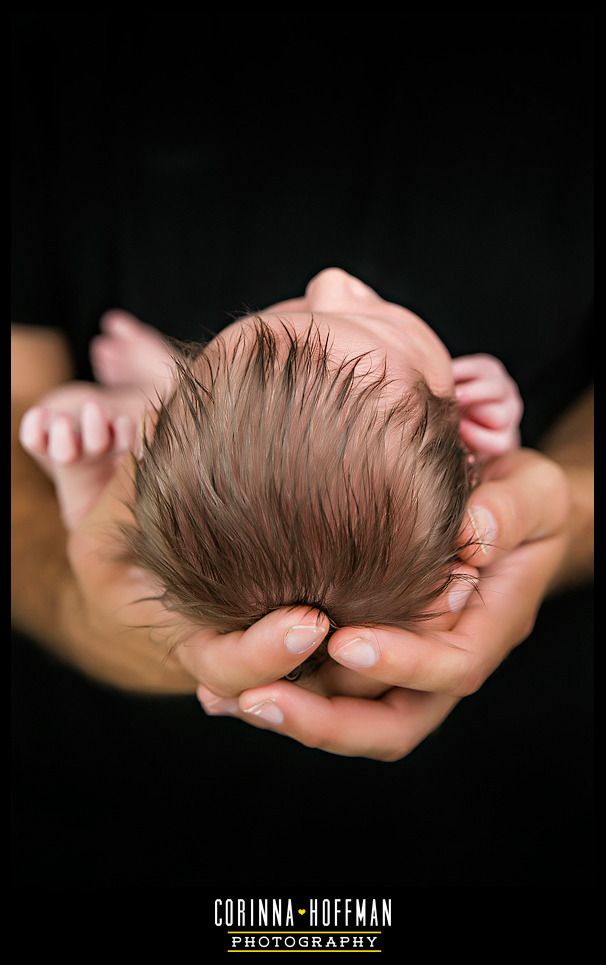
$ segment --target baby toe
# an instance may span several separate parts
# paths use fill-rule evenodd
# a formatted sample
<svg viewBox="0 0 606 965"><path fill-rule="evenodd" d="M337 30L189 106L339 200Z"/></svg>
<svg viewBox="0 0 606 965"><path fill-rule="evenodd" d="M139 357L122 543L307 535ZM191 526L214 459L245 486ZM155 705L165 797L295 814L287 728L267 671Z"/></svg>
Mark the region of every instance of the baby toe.
<svg viewBox="0 0 606 965"><path fill-rule="evenodd" d="M19 438L22 445L26 450L35 455L42 455L46 454L47 445L46 424L47 421L45 411L40 407L33 407L26 412L23 417L20 425L19 434Z"/></svg>
<svg viewBox="0 0 606 965"><path fill-rule="evenodd" d="M83 406L81 417L81 425L83 448L86 456L99 456L108 450L112 439L110 421L99 404L91 401Z"/></svg>
<svg viewBox="0 0 606 965"><path fill-rule="evenodd" d="M71 416L61 414L53 417L50 423L48 433L48 456L55 462L63 465L73 463L79 458L80 451L78 434Z"/></svg>

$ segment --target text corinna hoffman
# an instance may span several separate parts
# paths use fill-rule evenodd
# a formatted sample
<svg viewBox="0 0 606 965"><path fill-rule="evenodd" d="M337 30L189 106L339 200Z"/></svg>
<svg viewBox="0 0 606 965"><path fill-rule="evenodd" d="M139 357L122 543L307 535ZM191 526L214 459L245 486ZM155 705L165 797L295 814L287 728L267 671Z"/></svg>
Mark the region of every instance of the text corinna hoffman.
<svg viewBox="0 0 606 965"><path fill-rule="evenodd" d="M324 927L353 927L357 928L391 926L391 898L307 898L303 900L269 898L216 898L214 904L214 925L250 929L257 927L267 928L278 927L289 928L305 926L313 928Z"/></svg>

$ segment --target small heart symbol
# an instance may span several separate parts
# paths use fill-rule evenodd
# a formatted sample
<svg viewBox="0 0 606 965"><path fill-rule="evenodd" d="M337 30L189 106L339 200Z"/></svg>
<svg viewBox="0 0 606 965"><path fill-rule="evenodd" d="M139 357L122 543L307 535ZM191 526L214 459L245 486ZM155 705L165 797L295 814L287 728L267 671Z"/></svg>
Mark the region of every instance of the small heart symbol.
<svg viewBox="0 0 606 965"><path fill-rule="evenodd" d="M306 909L300 909L302 908L298 909L298 913L301 915L305 915L306 913Z"/></svg>

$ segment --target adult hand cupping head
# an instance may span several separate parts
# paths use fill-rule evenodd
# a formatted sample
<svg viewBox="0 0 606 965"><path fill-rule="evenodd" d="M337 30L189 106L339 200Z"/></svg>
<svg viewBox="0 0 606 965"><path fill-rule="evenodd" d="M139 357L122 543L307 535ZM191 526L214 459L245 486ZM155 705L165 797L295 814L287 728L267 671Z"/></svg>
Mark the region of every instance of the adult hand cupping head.
<svg viewBox="0 0 606 965"><path fill-rule="evenodd" d="M318 672L315 691L282 679L320 645L329 624L319 612L303 608L278 609L245 631L224 635L186 625L165 610L142 575L117 562L108 537L115 520L126 515L132 476L126 459L94 509L69 536L69 558L79 586L81 612L87 628L106 642L109 663L128 635L131 649L147 667L158 667L158 690L173 682L173 692L192 692L198 683L198 697L211 714L229 713L260 727L273 729L305 744L335 753L391 761L403 757L441 723L462 696L475 692L512 649L530 634L539 607L566 555L570 498L566 476L555 463L533 450L522 450L497 458L485 468L482 485L474 491L469 507L475 524L465 521L461 543L471 537L476 543L463 552L463 572L480 571L479 594L472 593L453 627L433 623L416 633L386 627L338 629L329 642L331 661ZM364 658L352 667L351 654ZM353 639L362 640L362 647L352 647Z"/></svg>
<svg viewBox="0 0 606 965"><path fill-rule="evenodd" d="M357 662L355 674L373 681L378 688L389 687L383 695L373 700L344 696L324 696L283 680L246 690L227 704L203 686L198 689L199 699L212 714L229 713L260 727L274 729L306 744L336 753L394 761L406 755L440 724L461 697L475 692L512 650L530 634L542 602L566 555L571 504L568 483L560 466L536 451L523 449L496 459L485 468L482 484L472 495L461 541L476 540L461 555L481 571L479 594L472 594L454 626L447 630L428 627L415 633L387 627L339 629L330 640L329 652L335 662L351 667L352 640L363 641L356 651L364 656L365 667Z"/></svg>

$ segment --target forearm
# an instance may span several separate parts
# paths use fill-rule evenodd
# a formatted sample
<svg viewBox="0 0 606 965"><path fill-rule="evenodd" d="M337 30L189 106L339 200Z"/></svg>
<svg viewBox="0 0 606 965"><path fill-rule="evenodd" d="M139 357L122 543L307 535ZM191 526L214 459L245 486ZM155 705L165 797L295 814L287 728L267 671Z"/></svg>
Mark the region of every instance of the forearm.
<svg viewBox="0 0 606 965"><path fill-rule="evenodd" d="M166 659L150 642L148 632L126 630L109 638L90 626L84 610L78 586L67 557L67 534L61 520L53 485L19 444L18 431L22 415L45 392L72 376L65 345L59 346L52 340L60 338L44 330L15 328L12 337L13 381L11 425L12 513L12 621L18 629L79 670L100 681L125 689L151 693L186 693L195 691L195 683L173 657Z"/></svg>
<svg viewBox="0 0 606 965"><path fill-rule="evenodd" d="M59 514L53 486L21 447L18 440L18 431L22 415L27 408L53 387L72 377L72 364L64 337L49 329L13 325L11 336L11 479L12 615L14 624L30 635L39 639L44 636L56 643L61 631L56 622L57 606L69 577L69 570L65 549L65 533Z"/></svg>
<svg viewBox="0 0 606 965"><path fill-rule="evenodd" d="M593 575L594 539L594 461L593 424L594 390L591 386L560 418L543 438L537 447L562 467L568 479L572 501L569 529L569 545L565 560L550 588L550 594L590 581Z"/></svg>

